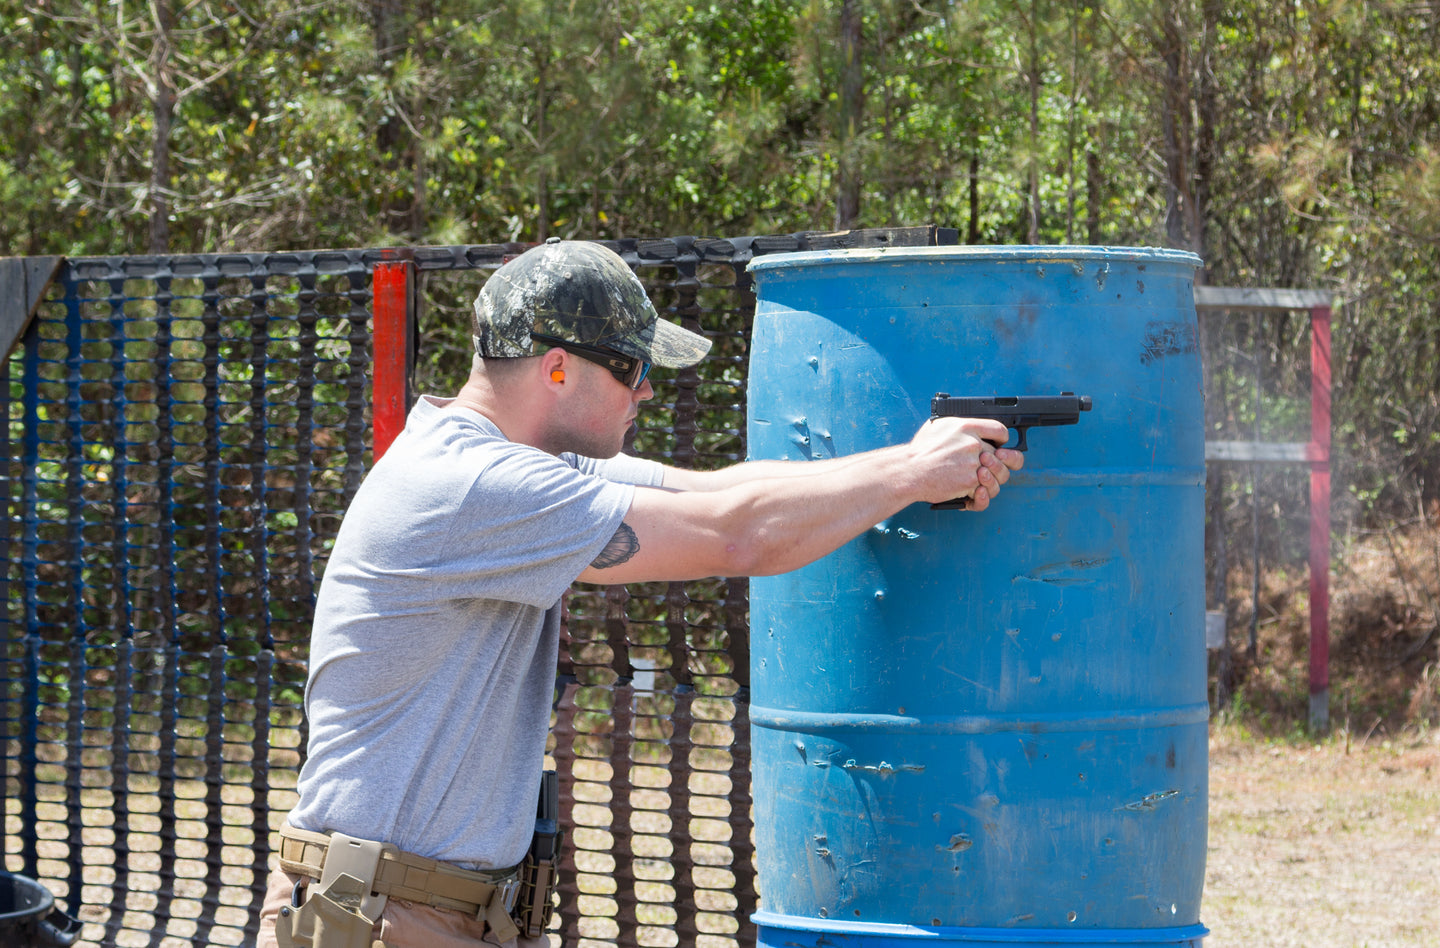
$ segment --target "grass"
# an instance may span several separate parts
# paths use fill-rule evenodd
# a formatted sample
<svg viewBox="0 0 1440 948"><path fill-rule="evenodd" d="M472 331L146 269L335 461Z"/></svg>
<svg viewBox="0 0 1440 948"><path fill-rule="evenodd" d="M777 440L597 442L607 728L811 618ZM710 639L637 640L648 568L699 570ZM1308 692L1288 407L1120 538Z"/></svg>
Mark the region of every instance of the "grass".
<svg viewBox="0 0 1440 948"><path fill-rule="evenodd" d="M1322 741L1297 739L1288 734L1264 739L1245 727L1220 722L1211 729L1210 830L1202 921L1212 929L1205 948L1290 948L1420 948L1433 945L1440 926L1440 767L1440 732L1414 729L1396 737L1365 741L1339 728Z"/></svg>

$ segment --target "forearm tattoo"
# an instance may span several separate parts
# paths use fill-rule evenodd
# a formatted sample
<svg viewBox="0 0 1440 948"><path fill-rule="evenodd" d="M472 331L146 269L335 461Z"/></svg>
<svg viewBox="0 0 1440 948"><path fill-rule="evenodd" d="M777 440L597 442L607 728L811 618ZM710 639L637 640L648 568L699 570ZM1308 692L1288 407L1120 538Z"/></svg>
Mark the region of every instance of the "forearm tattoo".
<svg viewBox="0 0 1440 948"><path fill-rule="evenodd" d="M602 569L620 565L630 560L639 551L639 540L633 529L623 521L615 533L592 563L593 568Z"/></svg>

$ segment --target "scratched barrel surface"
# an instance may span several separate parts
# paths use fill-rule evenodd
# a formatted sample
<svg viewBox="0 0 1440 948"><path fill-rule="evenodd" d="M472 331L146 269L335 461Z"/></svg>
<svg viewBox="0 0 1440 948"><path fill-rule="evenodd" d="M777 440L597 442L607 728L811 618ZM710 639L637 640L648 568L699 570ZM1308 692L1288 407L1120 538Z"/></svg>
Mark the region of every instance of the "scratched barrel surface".
<svg viewBox="0 0 1440 948"><path fill-rule="evenodd" d="M758 298L749 379L750 457L817 461L904 442L927 420L933 395L1089 395L1094 407L1071 426L1030 428L1025 465L985 513L934 510L916 503L808 568L751 582L752 744L761 909L755 917L761 946L962 944L1198 946L1206 932L1199 919L1207 830L1207 709L1203 628L1203 413L1192 282L1198 257L1148 248L932 248L781 254L752 263Z"/></svg>

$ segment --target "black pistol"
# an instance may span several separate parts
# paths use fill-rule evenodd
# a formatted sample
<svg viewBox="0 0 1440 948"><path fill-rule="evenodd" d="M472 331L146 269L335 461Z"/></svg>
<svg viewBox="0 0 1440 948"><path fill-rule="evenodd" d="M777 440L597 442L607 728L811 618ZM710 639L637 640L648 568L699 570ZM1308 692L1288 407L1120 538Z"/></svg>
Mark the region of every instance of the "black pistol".
<svg viewBox="0 0 1440 948"><path fill-rule="evenodd" d="M1063 391L1059 396L954 396L941 392L932 397L932 419L943 417L958 417L996 420L1017 431L1018 437L1014 449L1023 452L1028 449L1026 434L1030 427L1077 424L1081 411L1091 411L1092 398ZM932 509L966 509L966 501L962 498L931 505Z"/></svg>

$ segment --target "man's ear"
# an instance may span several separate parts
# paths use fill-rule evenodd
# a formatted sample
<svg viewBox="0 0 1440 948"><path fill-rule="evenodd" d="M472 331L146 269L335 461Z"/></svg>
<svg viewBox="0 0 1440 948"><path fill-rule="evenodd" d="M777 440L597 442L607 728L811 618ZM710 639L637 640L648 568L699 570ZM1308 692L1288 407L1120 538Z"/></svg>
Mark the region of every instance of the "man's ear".
<svg viewBox="0 0 1440 948"><path fill-rule="evenodd" d="M546 351L541 357L540 366L543 378L547 387L557 388L564 385L567 377L567 359L564 350L556 348Z"/></svg>

